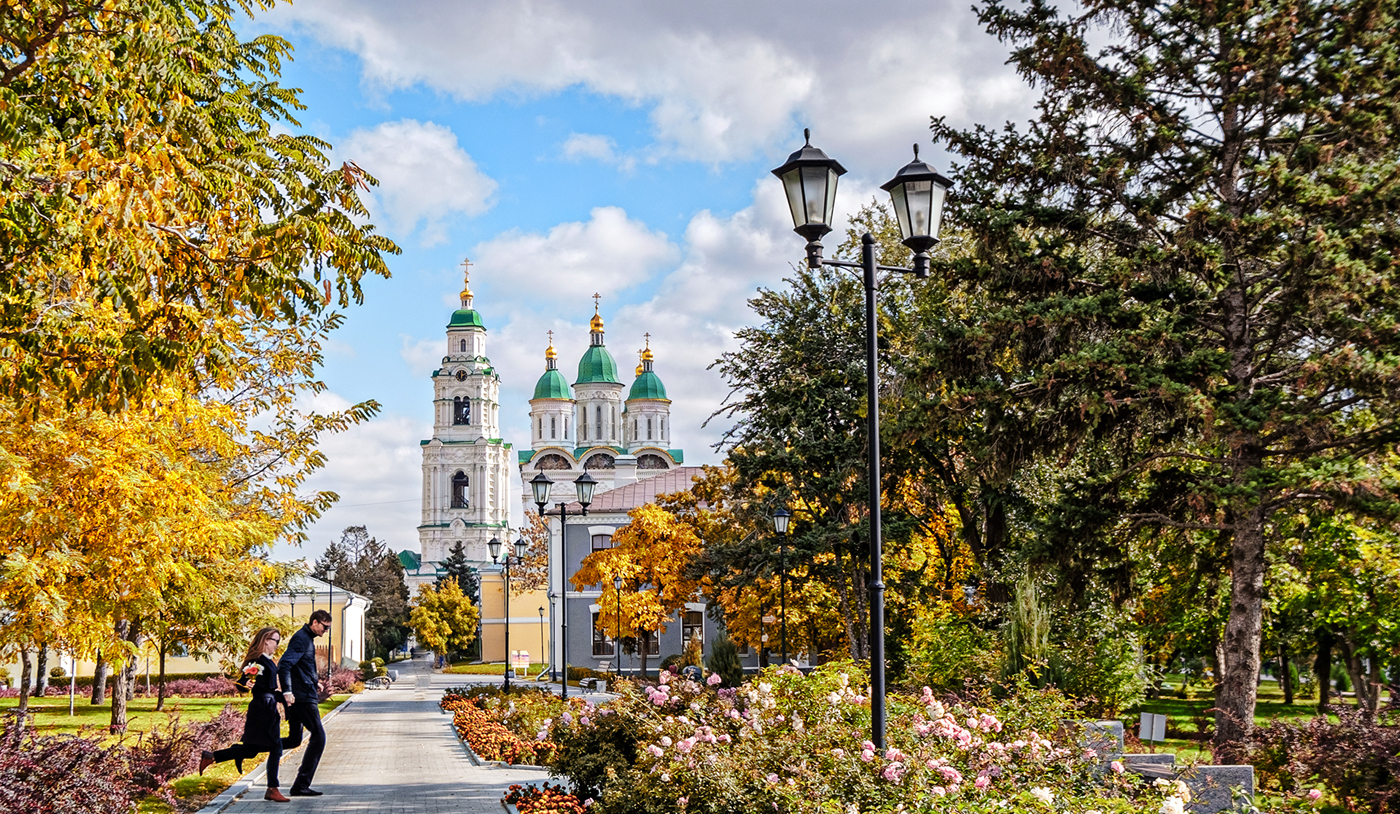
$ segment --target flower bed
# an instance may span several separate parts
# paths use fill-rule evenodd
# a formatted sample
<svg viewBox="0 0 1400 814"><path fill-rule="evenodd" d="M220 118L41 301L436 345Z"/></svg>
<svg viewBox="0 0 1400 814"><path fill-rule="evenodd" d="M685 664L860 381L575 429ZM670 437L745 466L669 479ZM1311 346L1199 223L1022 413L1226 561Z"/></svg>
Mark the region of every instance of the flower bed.
<svg viewBox="0 0 1400 814"><path fill-rule="evenodd" d="M581 801L561 786L554 786L546 783L541 787L517 784L510 786L504 798L505 803L515 806L519 814L584 814L585 807Z"/></svg>
<svg viewBox="0 0 1400 814"><path fill-rule="evenodd" d="M483 708L481 699L461 695L447 694L440 703L441 707L453 714L453 726L458 735L480 759L515 764L539 765L553 757L554 743L537 732L534 738L524 738L500 722L499 717L510 718L511 706L499 707L490 711ZM547 718L542 723L551 723Z"/></svg>
<svg viewBox="0 0 1400 814"><path fill-rule="evenodd" d="M1191 794L1182 783L1151 784L1105 763L1102 757L1079 744L1080 730L1062 724L1075 710L1054 691L1024 690L988 709L945 701L926 690L919 696L890 695L886 749L871 744L868 690L856 683L864 677L857 664L827 664L806 677L793 668L778 668L733 691L686 680L671 680L653 688L622 682L618 701L553 721L549 735L558 747L549 765L554 774L565 777L594 814L648 811L706 812L761 811L836 814L885 812L1080 812L1166 814L1182 811Z"/></svg>

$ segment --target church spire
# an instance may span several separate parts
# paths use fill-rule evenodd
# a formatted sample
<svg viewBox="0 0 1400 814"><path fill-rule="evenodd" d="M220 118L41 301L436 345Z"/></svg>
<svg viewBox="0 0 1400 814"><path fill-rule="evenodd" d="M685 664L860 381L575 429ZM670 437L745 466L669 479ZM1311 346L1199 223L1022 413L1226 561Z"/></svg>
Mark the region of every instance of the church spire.
<svg viewBox="0 0 1400 814"><path fill-rule="evenodd" d="M595 301L595 314L590 323L590 346L600 346L604 344L604 321L599 312L599 306L600 294L596 293L592 296Z"/></svg>
<svg viewBox="0 0 1400 814"><path fill-rule="evenodd" d="M469 258L464 258L462 265L464 273L464 286L460 294L461 309L472 309L473 295L469 286L469 268L471 264Z"/></svg>
<svg viewBox="0 0 1400 814"><path fill-rule="evenodd" d="M546 363L546 371L555 370L557 367L557 353L553 345L552 340L553 330L547 332L549 337L549 343L545 353Z"/></svg>

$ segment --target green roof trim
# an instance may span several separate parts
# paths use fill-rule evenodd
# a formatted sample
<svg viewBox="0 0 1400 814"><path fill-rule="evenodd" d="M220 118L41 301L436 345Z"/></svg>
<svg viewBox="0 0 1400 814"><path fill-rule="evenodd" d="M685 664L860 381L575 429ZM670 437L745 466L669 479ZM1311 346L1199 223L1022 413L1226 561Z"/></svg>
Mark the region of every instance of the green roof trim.
<svg viewBox="0 0 1400 814"><path fill-rule="evenodd" d="M454 312L447 327L454 328L475 327L484 329L484 324L478 312L472 309L459 309Z"/></svg>
<svg viewBox="0 0 1400 814"><path fill-rule="evenodd" d="M641 399L656 400L668 400L665 388L659 377L652 371L647 370L638 376L631 387L627 399L629 401Z"/></svg>
<svg viewBox="0 0 1400 814"><path fill-rule="evenodd" d="M518 463L523 464L531 461L536 453L536 450L523 450L518 452Z"/></svg>
<svg viewBox="0 0 1400 814"><path fill-rule="evenodd" d="M578 367L578 377L574 385L590 383L606 383L623 384L619 377L616 362L604 345L591 345L580 360Z"/></svg>
<svg viewBox="0 0 1400 814"><path fill-rule="evenodd" d="M671 456L675 463L680 464L684 462L684 455L683 450L677 449L668 449L667 453Z"/></svg>
<svg viewBox="0 0 1400 814"><path fill-rule="evenodd" d="M554 399L567 400L572 398L569 387L561 372L556 369L551 369L545 371L536 384L532 399Z"/></svg>
<svg viewBox="0 0 1400 814"><path fill-rule="evenodd" d="M578 459L584 454L590 451L597 450L610 450L619 455L627 455L628 453L625 448L617 446L610 446L600 445L598 446L576 447L572 456Z"/></svg>
<svg viewBox="0 0 1400 814"><path fill-rule="evenodd" d="M416 570L420 568L421 560L418 553L409 550L405 550L398 553L398 558L402 566L407 570Z"/></svg>

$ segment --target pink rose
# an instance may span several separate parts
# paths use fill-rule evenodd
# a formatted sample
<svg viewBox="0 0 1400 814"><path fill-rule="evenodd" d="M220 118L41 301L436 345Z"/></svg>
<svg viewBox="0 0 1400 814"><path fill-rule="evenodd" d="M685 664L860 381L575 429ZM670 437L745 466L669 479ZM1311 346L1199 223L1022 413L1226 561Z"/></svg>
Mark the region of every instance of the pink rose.
<svg viewBox="0 0 1400 814"><path fill-rule="evenodd" d="M874 752L868 749L864 749L861 753L861 760L867 763L873 761L875 754Z"/></svg>
<svg viewBox="0 0 1400 814"><path fill-rule="evenodd" d="M981 775L974 781L974 787L980 791L985 790L990 784L990 778L985 775Z"/></svg>
<svg viewBox="0 0 1400 814"><path fill-rule="evenodd" d="M1314 788L1307 793L1308 800L1315 803L1321 799L1323 795L1322 790Z"/></svg>
<svg viewBox="0 0 1400 814"><path fill-rule="evenodd" d="M775 785L779 783L779 778L775 773L771 773L767 775L766 780L769 784Z"/></svg>
<svg viewBox="0 0 1400 814"><path fill-rule="evenodd" d="M723 682L720 674L712 672L706 680L707 685L712 686L716 686Z"/></svg>
<svg viewBox="0 0 1400 814"><path fill-rule="evenodd" d="M1110 767L1113 772L1120 775L1124 773L1125 769L1121 761L1115 760L1110 763Z"/></svg>

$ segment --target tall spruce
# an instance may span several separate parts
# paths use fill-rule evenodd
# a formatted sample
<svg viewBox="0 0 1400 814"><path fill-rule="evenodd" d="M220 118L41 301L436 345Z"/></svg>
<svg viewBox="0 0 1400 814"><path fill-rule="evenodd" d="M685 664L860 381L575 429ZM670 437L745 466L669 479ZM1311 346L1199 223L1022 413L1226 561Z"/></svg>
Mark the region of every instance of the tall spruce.
<svg viewBox="0 0 1400 814"><path fill-rule="evenodd" d="M1400 190L1395 133L1400 132L1400 48L1395 1L1174 4L1108 0L1076 7L1070 17L1043 0L1017 6L993 0L977 9L984 26L1012 48L1011 64L1042 93L1030 127L957 129L935 118L933 138L961 158L948 218L971 233L976 249L939 270L956 290L977 290L984 308L950 315L946 381L956 389L961 370L1006 367L1008 386L968 394L967 409L1001 410L1026 427L1056 427L1057 455L1082 462L1084 472L1047 524L1044 557L1068 568L1082 567L1150 528L1189 531L1219 547L1231 582L1216 719L1218 746L1238 741L1253 723L1259 670L1267 549L1279 510L1308 502L1366 513L1394 513L1396 494L1375 456L1400 440L1400 322L1396 219Z"/></svg>

